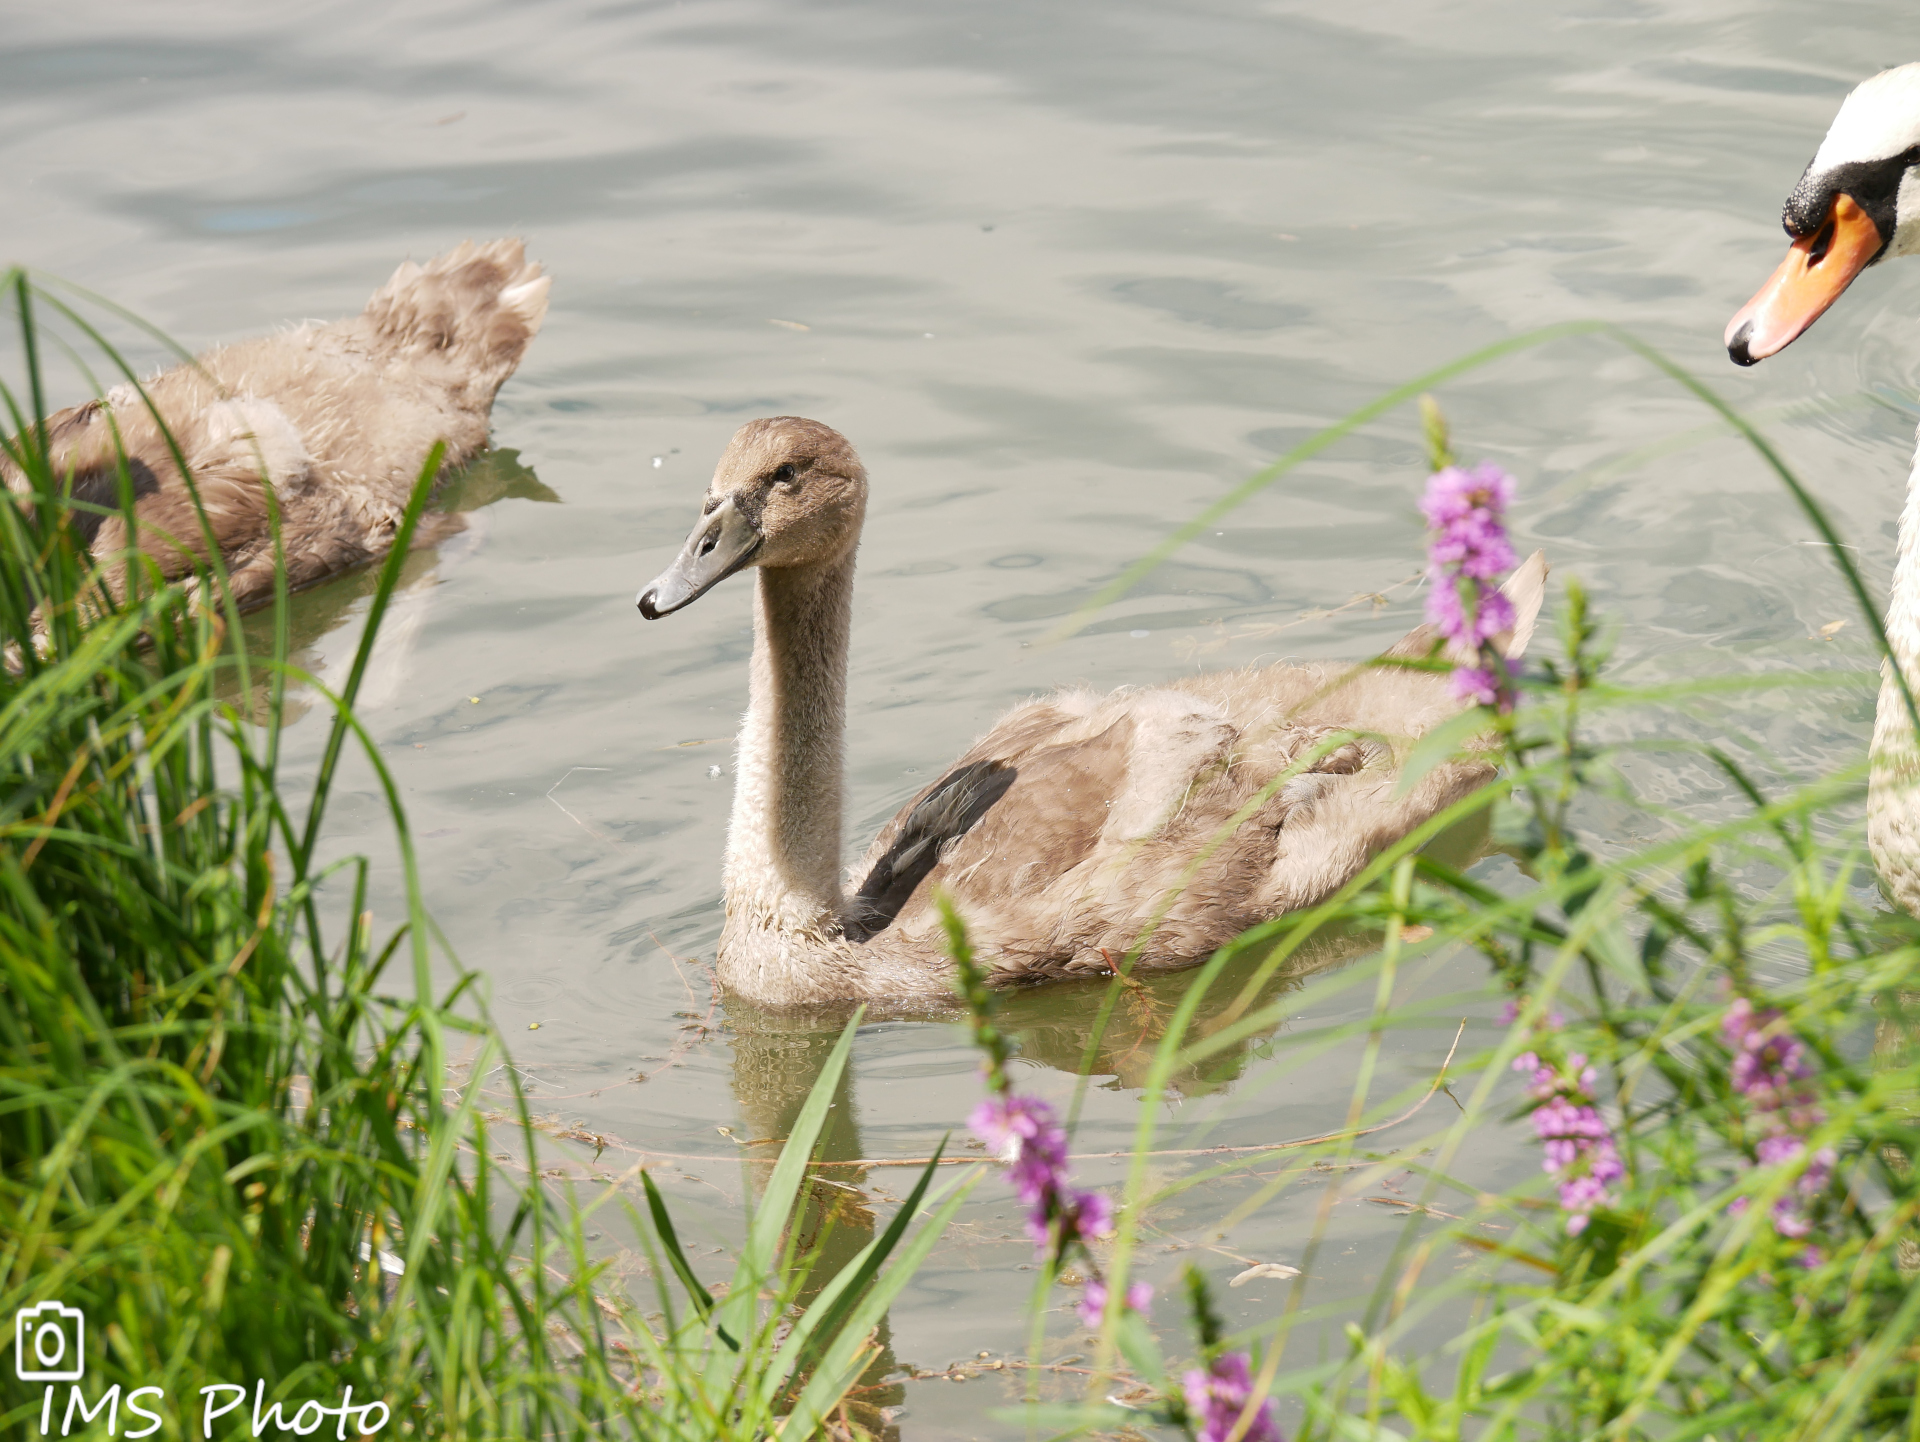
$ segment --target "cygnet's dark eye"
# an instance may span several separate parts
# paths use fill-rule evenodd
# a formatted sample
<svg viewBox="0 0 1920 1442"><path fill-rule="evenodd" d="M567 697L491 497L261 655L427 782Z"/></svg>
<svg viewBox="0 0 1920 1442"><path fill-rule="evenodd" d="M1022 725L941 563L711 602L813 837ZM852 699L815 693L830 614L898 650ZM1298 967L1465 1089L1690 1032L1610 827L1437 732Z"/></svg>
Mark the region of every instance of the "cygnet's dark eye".
<svg viewBox="0 0 1920 1442"><path fill-rule="evenodd" d="M771 478L774 483L782 485L791 485L798 480L798 468L792 463L784 463L771 473Z"/></svg>

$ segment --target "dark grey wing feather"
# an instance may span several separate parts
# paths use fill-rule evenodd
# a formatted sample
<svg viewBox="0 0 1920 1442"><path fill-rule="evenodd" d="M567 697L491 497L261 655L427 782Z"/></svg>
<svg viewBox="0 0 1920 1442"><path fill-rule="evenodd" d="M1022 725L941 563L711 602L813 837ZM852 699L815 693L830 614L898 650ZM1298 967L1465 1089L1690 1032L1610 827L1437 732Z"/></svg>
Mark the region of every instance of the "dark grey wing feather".
<svg viewBox="0 0 1920 1442"><path fill-rule="evenodd" d="M852 899L844 933L852 940L865 941L891 924L921 881L931 872L950 843L963 836L986 815L1014 783L1018 769L1002 761L982 760L960 767L944 778L908 813L891 845L877 860Z"/></svg>
<svg viewBox="0 0 1920 1442"><path fill-rule="evenodd" d="M73 474L69 494L72 500L109 508L119 508L121 498L117 461L109 461ZM125 459L135 501L159 492L159 481L150 467L138 457ZM83 546L90 548L105 517L101 512L87 510L69 511L69 524Z"/></svg>

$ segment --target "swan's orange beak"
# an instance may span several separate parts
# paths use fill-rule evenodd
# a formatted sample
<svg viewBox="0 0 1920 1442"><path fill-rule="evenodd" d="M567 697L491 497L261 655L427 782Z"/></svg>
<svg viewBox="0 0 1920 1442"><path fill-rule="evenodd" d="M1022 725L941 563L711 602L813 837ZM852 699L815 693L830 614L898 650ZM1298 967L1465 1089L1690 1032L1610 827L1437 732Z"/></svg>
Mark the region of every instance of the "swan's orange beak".
<svg viewBox="0 0 1920 1442"><path fill-rule="evenodd" d="M1794 240L1783 263L1761 289L1729 322L1724 338L1732 361L1748 366L1785 348L1833 304L1855 276L1879 254L1885 242L1872 218L1849 195L1838 194L1823 224L1810 236Z"/></svg>

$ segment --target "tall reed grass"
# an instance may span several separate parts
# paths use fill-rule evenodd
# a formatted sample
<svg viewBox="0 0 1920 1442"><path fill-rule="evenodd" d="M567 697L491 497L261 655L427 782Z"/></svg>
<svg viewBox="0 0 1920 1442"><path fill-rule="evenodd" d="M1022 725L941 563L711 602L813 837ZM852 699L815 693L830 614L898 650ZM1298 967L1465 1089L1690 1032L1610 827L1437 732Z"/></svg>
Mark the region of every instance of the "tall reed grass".
<svg viewBox="0 0 1920 1442"><path fill-rule="evenodd" d="M592 1212L504 1162L480 1115L476 1085L501 1052L470 975L445 953L424 906L400 793L352 707L416 525L439 476L440 450L426 457L380 577L348 679L335 696L288 664L289 597L275 597L267 654L249 654L211 543L193 574L169 583L139 554L95 563L82 538L101 514L132 514L133 475L121 457L115 506L78 496L50 446L42 353L60 346L82 375L140 384L84 304L12 271L0 279L18 320L20 370L0 391L12 432L3 454L12 489L0 498L0 1320L52 1301L85 1315L85 1377L51 1387L22 1379L13 1331L0 1336L0 1425L11 1438L56 1430L120 1393L91 1429L142 1426L132 1401L163 1418L166 1436L252 1436L319 1426L302 1404L358 1408L336 1424L392 1435L461 1438L807 1436L834 1409L868 1357L867 1335L963 1194L951 1195L899 1257L911 1209L835 1277L818 1276L790 1221L806 1202L805 1167L835 1080L824 1077L766 1188L724 1301L696 1278L651 1182L627 1219L653 1258L661 1323L609 1283L581 1228ZM348 747L356 747L384 790L398 846L406 914L382 937L368 910L368 861L319 862L330 786ZM326 747L311 778L289 777L280 761L285 692L296 682L332 712ZM535 1159L537 1136L518 1106L518 1151Z"/></svg>

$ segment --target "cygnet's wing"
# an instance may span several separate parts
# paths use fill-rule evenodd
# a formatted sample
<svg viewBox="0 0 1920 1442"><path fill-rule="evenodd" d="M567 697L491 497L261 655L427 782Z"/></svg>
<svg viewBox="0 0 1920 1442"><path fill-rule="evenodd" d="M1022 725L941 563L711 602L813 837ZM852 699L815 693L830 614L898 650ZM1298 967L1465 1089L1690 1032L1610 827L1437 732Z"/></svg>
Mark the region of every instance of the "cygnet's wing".
<svg viewBox="0 0 1920 1442"><path fill-rule="evenodd" d="M849 937L863 941L891 923L913 892L939 861L944 847L964 836L1013 785L1018 769L1002 760L986 759L963 764L941 779L907 812L885 850L876 859L853 897L846 926Z"/></svg>
<svg viewBox="0 0 1920 1442"><path fill-rule="evenodd" d="M1115 727L1112 716L1089 717L1087 708L1098 699L1056 696L1017 707L882 827L851 879L856 904L849 907L849 935L863 941L911 922L917 931L931 924L929 879L950 889L971 923L992 920L975 914L1011 897L1036 891L1087 857L1106 821L1116 775L1124 771L1127 727Z"/></svg>

